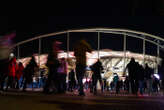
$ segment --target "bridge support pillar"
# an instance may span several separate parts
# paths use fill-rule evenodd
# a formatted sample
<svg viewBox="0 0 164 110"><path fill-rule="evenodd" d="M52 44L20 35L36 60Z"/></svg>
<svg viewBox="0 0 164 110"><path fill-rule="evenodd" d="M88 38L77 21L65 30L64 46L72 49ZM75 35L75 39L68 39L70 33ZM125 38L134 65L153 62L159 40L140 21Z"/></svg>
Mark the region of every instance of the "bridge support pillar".
<svg viewBox="0 0 164 110"><path fill-rule="evenodd" d="M70 37L69 32L67 32L67 60L69 57L69 39Z"/></svg>
<svg viewBox="0 0 164 110"><path fill-rule="evenodd" d="M100 32L98 32L98 60L100 57L100 52L99 54L100 50Z"/></svg>
<svg viewBox="0 0 164 110"><path fill-rule="evenodd" d="M123 45L124 51L124 70L126 67L126 34L124 34L124 41Z"/></svg>
<svg viewBox="0 0 164 110"><path fill-rule="evenodd" d="M143 39L143 65L145 68L145 36Z"/></svg>
<svg viewBox="0 0 164 110"><path fill-rule="evenodd" d="M158 60L160 56L160 49L159 45L158 46L157 44L157 53L156 66L156 73L158 73L158 67L159 61ZM160 43L158 39L157 43L158 41L158 44L159 44Z"/></svg>
<svg viewBox="0 0 164 110"><path fill-rule="evenodd" d="M17 47L17 59L21 58L20 57L20 54L19 45Z"/></svg>

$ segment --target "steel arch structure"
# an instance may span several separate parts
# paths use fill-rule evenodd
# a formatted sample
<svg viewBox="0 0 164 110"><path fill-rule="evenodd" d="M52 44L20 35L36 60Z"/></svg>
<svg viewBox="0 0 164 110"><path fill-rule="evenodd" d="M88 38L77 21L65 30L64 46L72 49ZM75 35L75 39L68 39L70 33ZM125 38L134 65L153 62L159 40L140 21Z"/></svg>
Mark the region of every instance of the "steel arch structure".
<svg viewBox="0 0 164 110"><path fill-rule="evenodd" d="M17 50L18 54L17 54L18 59L20 58L19 55L20 57L19 46L20 46L25 43L35 40L39 40L39 45L38 52L40 56L41 50L41 39L47 37L55 36L57 35L66 34L67 40L67 52L69 52L69 40L70 34L68 33L81 32L91 32L98 33L97 40L98 38L97 46L98 44L98 49L97 47L98 52L98 56L99 58L100 43L101 33L117 34L122 35L123 35L124 40L123 47L124 54L124 58L126 58L126 38L128 37L132 37L137 38L143 40L143 56L145 56L145 41L149 42L156 45L157 47L157 58L159 58L160 53L160 49L164 50L164 39L161 37L150 34L143 32L132 30L127 29L111 28L87 28L83 29L76 29L68 30L57 32L46 34L38 36L35 37L18 43L12 46L14 47L11 48L16 48L17 46L18 52ZM37 62L40 62L40 58L38 58L39 61ZM69 56L70 55L66 56L69 57Z"/></svg>
<svg viewBox="0 0 164 110"><path fill-rule="evenodd" d="M164 48L164 39L161 37L150 34L143 32L132 30L127 29L111 28L89 28L85 29L76 29L63 31L51 33L38 36L35 37L24 41L22 41L12 46L15 47L28 42L42 38L47 37L58 35L67 33L78 32L91 32L106 33L118 34L125 35L132 37L134 37L142 39L152 43L159 46L159 47Z"/></svg>

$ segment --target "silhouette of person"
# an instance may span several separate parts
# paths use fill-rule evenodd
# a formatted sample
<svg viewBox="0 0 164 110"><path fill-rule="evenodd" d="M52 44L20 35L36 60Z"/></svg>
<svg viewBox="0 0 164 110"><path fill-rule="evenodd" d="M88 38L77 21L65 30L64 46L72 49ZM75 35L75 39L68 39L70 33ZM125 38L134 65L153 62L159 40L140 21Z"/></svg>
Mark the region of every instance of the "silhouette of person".
<svg viewBox="0 0 164 110"><path fill-rule="evenodd" d="M24 70L23 79L24 80L23 91L27 91L25 90L27 86L27 84L31 84L32 82L32 89L33 87L33 76L36 70L37 68L38 70L38 66L35 60L35 58L36 57L32 56L30 61L29 62L26 66Z"/></svg>
<svg viewBox="0 0 164 110"><path fill-rule="evenodd" d="M145 66L145 73L146 83L149 95L152 91L152 85L153 81L152 77L151 77L153 73L153 69L151 69L148 65L147 63Z"/></svg>
<svg viewBox="0 0 164 110"><path fill-rule="evenodd" d="M86 65L86 52L91 52L92 50L89 44L84 40L80 40L79 43L78 41L74 48L74 54L76 58L76 74L78 81L79 87L80 85L79 92L79 96L84 96L85 94L83 90L83 84L82 80L84 76Z"/></svg>
<svg viewBox="0 0 164 110"><path fill-rule="evenodd" d="M137 93L137 89L136 91L137 87L136 89L137 82L136 78L137 80L137 65L134 58L131 58L131 60L128 64L126 68L128 69L129 77L130 86L133 94L136 94Z"/></svg>
<svg viewBox="0 0 164 110"><path fill-rule="evenodd" d="M59 51L60 51L60 46L61 42L57 41L54 41L52 48L52 52L51 50L50 53L48 55L46 66L47 66L49 70L48 75L48 77L46 81L46 84L45 84L43 92L45 93L49 93L49 89L51 85L51 82L53 82L55 86L56 90L55 92L58 92L59 88L59 83L60 83L58 79L59 78L57 70L60 65L59 61L57 56Z"/></svg>
<svg viewBox="0 0 164 110"><path fill-rule="evenodd" d="M0 60L0 82L1 86L0 90L4 91L2 90L4 90L4 86L5 80L6 79L8 75L8 71L9 59L2 59L4 60Z"/></svg>
<svg viewBox="0 0 164 110"><path fill-rule="evenodd" d="M8 68L9 71L8 74L8 79L7 83L6 92L8 90L8 86L12 87L10 88L15 88L15 83L16 71L18 70L18 66L16 60L16 58L14 57L10 60Z"/></svg>
<svg viewBox="0 0 164 110"><path fill-rule="evenodd" d="M69 89L72 93L73 92L73 88L74 89L76 84L75 75L74 69L72 69L69 73Z"/></svg>
<svg viewBox="0 0 164 110"><path fill-rule="evenodd" d="M18 70L16 72L16 88L19 89L19 81L21 77L23 74L24 67L22 63L20 61L18 65Z"/></svg>
<svg viewBox="0 0 164 110"><path fill-rule="evenodd" d="M59 81L59 93L65 93L66 91L67 86L66 85L66 78L67 74L68 64L65 58L61 58L60 63L60 65L58 69L59 79L60 83Z"/></svg>
<svg viewBox="0 0 164 110"><path fill-rule="evenodd" d="M130 77L126 76L125 83L125 89L129 94L129 78Z"/></svg>
<svg viewBox="0 0 164 110"><path fill-rule="evenodd" d="M12 43L13 45L12 41L13 39L16 35L15 31L14 33L4 34L6 35L0 36L0 80L1 90L4 90L4 87L3 89L5 80L7 78L9 70L8 68L9 64L9 60L10 54L12 50L11 49Z"/></svg>
<svg viewBox="0 0 164 110"><path fill-rule="evenodd" d="M102 82L101 73L103 69L102 62L101 64L100 60L99 60L91 66L91 70L93 71L92 79L93 77L92 82L93 80L93 92L96 96L97 92L97 82L99 79L100 85L102 85ZM102 92L103 90L103 89L101 86Z"/></svg>
<svg viewBox="0 0 164 110"><path fill-rule="evenodd" d="M144 74L145 71L143 67L143 66L138 64L138 69L137 67L138 72L137 73L137 77L139 88L140 95L141 94L143 94L144 84L144 76L145 72Z"/></svg>

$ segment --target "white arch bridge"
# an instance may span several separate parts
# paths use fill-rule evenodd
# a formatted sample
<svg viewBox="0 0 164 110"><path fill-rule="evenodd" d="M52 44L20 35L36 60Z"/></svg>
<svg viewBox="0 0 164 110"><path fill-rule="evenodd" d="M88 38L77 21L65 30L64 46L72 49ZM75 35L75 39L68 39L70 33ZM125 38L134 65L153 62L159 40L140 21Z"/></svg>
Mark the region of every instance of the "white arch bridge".
<svg viewBox="0 0 164 110"><path fill-rule="evenodd" d="M164 38L150 34L142 32L127 29L109 28L89 28L85 29L76 29L63 31L51 33L34 37L30 39L20 42L14 45L12 48L17 48L17 57L19 60L20 56L20 51L19 47L24 44L31 41L35 40L39 40L38 57L38 62L40 66L40 56L42 48L41 47L42 42L42 38L50 37L59 35L66 34L67 40L67 57L69 57L70 44L70 33L86 32L97 33L97 37L95 37L97 40L97 55L99 59L100 57L100 43L101 33L113 34L122 35L123 39L123 50L124 66L125 68L125 59L127 56L127 37L131 37L135 38L140 39L143 41L143 65L145 62L145 43L146 41L151 43L157 46L157 54L156 58L158 59L160 56L160 50L164 50ZM157 62L157 64L159 64L158 61L160 60L156 60Z"/></svg>

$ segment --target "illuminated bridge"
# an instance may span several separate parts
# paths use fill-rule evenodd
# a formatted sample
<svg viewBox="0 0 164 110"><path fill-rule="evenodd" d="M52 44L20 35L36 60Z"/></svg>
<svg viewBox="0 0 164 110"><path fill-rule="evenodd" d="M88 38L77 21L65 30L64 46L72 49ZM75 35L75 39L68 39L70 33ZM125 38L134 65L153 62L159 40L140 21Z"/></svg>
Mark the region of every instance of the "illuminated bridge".
<svg viewBox="0 0 164 110"><path fill-rule="evenodd" d="M129 62L131 57L135 57L136 61L143 65L146 63L152 68L154 68L158 73L158 69L157 66L161 64L160 52L164 50L164 39L161 37L146 33L132 30L125 29L109 28L91 28L87 29L77 29L51 33L34 37L32 38L18 43L13 46L13 52L19 60L19 61L23 62L25 66L29 60L31 55L36 54L36 60L38 64L41 67L45 67L44 64L46 63L47 59L47 53L50 51L52 42L55 40L59 40L59 41L63 42L62 47L63 52L59 53L59 57L64 57L69 59L69 68L74 68L75 66L75 58L73 52L73 45L74 45L76 41L78 41L81 36L85 36L85 38L89 44L93 47L94 51L91 53L87 53L87 65L89 66L93 64L99 58L102 62L103 65L105 69L105 75L104 75L108 80L112 74L112 73L117 72L121 76L124 70L124 69Z"/></svg>

